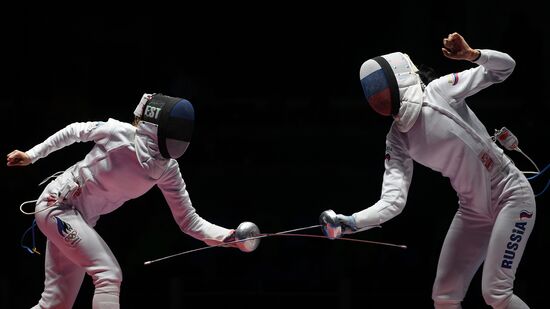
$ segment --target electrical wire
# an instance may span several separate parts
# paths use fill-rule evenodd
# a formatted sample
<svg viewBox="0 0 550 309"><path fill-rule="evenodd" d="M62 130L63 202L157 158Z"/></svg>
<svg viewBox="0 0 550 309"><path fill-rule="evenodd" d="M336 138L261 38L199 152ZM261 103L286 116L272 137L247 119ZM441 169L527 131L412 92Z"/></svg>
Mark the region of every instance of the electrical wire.
<svg viewBox="0 0 550 309"><path fill-rule="evenodd" d="M29 253L34 254L42 254L37 250L36 246L35 235L36 219L35 221L34 219L30 227L23 233L21 240L21 247L27 250ZM24 245L24 241L26 236L30 231L32 234L32 248L28 247L29 246Z"/></svg>
<svg viewBox="0 0 550 309"><path fill-rule="evenodd" d="M530 181L534 180L541 176L542 175L550 169L550 164L548 164L543 170L533 176L528 177L527 179ZM550 179L549 179L546 184L545 186L539 193L535 194L535 197L537 197L543 194L550 186Z"/></svg>

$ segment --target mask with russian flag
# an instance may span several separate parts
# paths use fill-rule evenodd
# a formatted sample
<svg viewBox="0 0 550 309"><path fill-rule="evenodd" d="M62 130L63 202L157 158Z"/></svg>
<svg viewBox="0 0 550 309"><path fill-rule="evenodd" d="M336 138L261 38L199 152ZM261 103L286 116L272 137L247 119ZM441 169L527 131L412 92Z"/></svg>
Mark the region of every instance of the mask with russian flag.
<svg viewBox="0 0 550 309"><path fill-rule="evenodd" d="M382 115L387 116L393 116L397 123L398 127L401 132L408 132L418 117L422 104L424 86L418 74L418 70L407 54L399 52L395 52L367 60L362 65L360 71L360 78L362 87L367 101L373 110Z"/></svg>

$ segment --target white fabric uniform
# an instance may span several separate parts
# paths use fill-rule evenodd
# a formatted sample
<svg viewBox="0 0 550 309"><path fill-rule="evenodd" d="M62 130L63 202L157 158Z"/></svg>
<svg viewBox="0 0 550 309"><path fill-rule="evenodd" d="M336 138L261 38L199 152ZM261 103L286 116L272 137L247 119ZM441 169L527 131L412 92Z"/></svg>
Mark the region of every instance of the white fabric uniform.
<svg viewBox="0 0 550 309"><path fill-rule="evenodd" d="M529 308L512 292L515 273L535 221L536 212L534 194L527 179L493 141L484 126L466 104L465 98L472 95L494 83L501 82L511 74L515 65L514 60L506 54L491 50L481 50L481 56L476 62L480 66L433 80L425 89L420 115L409 131L404 133L399 130L397 120L393 124L387 136L385 170L380 200L372 206L353 215L358 227L377 226L398 215L404 208L413 172L413 160L438 172L449 179L459 198L459 208L450 227L443 245L433 290L433 297L436 308L459 308L472 278L483 262L482 292L486 303L496 308Z"/></svg>
<svg viewBox="0 0 550 309"><path fill-rule="evenodd" d="M83 160L72 166L48 185L40 196L36 206L37 211L47 208L49 210L38 212L35 216L39 228L48 237L45 262L45 289L36 308L71 308L75 300L85 273L91 276L95 285L94 308L118 308L118 299L122 277L120 268L112 252L93 228L100 216L113 211L129 200L140 196L156 185L160 188L178 225L182 231L209 244L214 244L230 234L230 230L210 223L198 215L192 205L176 159L164 160L158 150L156 139L157 126L143 121L137 127L110 118L107 122L91 122L70 124L27 152L33 163L54 151L76 142L94 141L95 145ZM60 207L53 207L60 201ZM65 191L70 191L66 196Z"/></svg>

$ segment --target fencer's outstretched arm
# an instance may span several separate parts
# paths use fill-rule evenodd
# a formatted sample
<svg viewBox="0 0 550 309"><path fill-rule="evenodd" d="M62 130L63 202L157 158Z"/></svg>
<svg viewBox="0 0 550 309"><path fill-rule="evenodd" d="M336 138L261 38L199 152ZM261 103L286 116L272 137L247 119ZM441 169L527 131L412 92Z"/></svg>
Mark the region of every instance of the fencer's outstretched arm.
<svg viewBox="0 0 550 309"><path fill-rule="evenodd" d="M37 145L25 152L15 150L9 154L7 160L8 166L23 166L35 162L39 159L45 157L53 152L76 142L86 142L92 140L99 140L103 138L107 138L108 135L100 130L94 130L104 123L102 122L76 122L78 123L73 123L58 131L49 137L43 142Z"/></svg>
<svg viewBox="0 0 550 309"><path fill-rule="evenodd" d="M386 140L386 151L385 170L383 178L382 190L380 199L373 205L352 215L354 219L358 231L364 230L376 227L400 214L403 210L406 204L408 193L412 178L413 172L413 163L412 159L407 152L402 140L395 135L395 130L391 130L388 134Z"/></svg>
<svg viewBox="0 0 550 309"><path fill-rule="evenodd" d="M350 216L335 213L331 210L327 210L322 213L320 217L320 222L324 234L330 238L337 238L344 234L349 234L366 230L376 227L400 214L405 207L413 172L413 163L412 159L408 154L402 140L394 134L400 134L392 130L387 134L386 147L386 152L385 171L383 180L381 197L375 204Z"/></svg>
<svg viewBox="0 0 550 309"><path fill-rule="evenodd" d="M203 241L209 245L218 245L226 239L231 236L234 231L209 222L203 218L198 214L193 206L187 190L186 185L181 174L177 161L170 159L169 166L159 180L158 185L168 204L175 220L183 232L199 240Z"/></svg>

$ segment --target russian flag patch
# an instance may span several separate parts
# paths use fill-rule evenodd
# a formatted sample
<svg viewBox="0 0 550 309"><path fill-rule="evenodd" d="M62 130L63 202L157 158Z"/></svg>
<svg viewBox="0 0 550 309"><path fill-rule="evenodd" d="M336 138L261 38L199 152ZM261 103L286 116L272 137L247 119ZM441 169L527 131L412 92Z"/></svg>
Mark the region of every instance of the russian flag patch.
<svg viewBox="0 0 550 309"><path fill-rule="evenodd" d="M457 84L459 80L459 76L458 73L453 73L448 75L449 77L448 83L452 85L453 86Z"/></svg>

